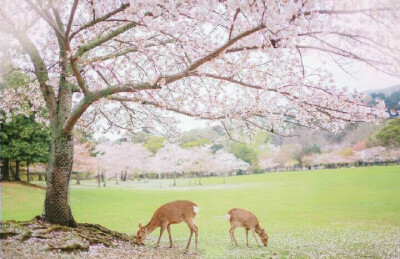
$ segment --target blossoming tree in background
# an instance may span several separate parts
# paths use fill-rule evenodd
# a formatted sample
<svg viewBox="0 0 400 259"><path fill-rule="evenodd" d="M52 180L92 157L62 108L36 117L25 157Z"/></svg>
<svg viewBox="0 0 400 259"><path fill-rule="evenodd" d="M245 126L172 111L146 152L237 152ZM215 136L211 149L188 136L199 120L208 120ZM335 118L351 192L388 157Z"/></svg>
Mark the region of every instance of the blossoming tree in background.
<svg viewBox="0 0 400 259"><path fill-rule="evenodd" d="M195 184L198 176L199 176L199 185L201 185L201 176L210 174L213 170L213 157L210 149L206 146L200 146L196 147L186 148L186 161L185 166L183 170L189 174L191 184L191 179L193 172L195 177Z"/></svg>
<svg viewBox="0 0 400 259"><path fill-rule="evenodd" d="M96 151L104 154L99 157L100 161L101 168L109 178L115 177L117 182L117 177L122 173L132 172L133 171L138 170L144 167L145 161L150 155L150 152L140 144L135 144L126 142L119 144L114 144L107 142L100 144L96 146Z"/></svg>
<svg viewBox="0 0 400 259"><path fill-rule="evenodd" d="M51 148L44 213L44 220L63 225L76 225L68 201L68 187L73 161L73 131L76 126L92 129L111 129L135 131L144 127L158 130L165 134L176 133L176 113L220 122L231 137L235 138L234 129L248 133L261 129L284 135L290 135L286 125L293 123L313 128L339 131L348 123L359 121L374 121L385 115L384 105L380 103L373 107L364 104L362 96L337 87L328 69L309 70L303 61L303 56L311 51L323 58L343 65L350 61L361 62L389 74L400 74L398 32L400 1L369 1L347 0L338 1L282 0L248 1L244 0L176 1L165 0L155 1L137 0L127 1L99 0L90 1L76 0L46 0L4 1L0 2L0 36L7 39L7 50L3 50L2 58L9 58L13 68L30 72L32 83L23 88L2 90L1 108L8 116L9 110L28 101L32 103L31 111L46 108L48 112L47 121L51 129Z"/></svg>
<svg viewBox="0 0 400 259"><path fill-rule="evenodd" d="M95 157L91 156L90 149L90 144L86 143L75 143L74 146L74 155L73 166L72 171L76 172L76 183L80 185L80 177L79 173L84 172L96 172L97 170L97 161Z"/></svg>
<svg viewBox="0 0 400 259"><path fill-rule="evenodd" d="M249 164L239 159L234 155L225 151L226 150L220 149L214 154L214 158L213 160L214 164L213 166L214 170L222 175L223 175L223 183L226 183L226 174L240 169L243 170L247 170L251 167L250 166Z"/></svg>

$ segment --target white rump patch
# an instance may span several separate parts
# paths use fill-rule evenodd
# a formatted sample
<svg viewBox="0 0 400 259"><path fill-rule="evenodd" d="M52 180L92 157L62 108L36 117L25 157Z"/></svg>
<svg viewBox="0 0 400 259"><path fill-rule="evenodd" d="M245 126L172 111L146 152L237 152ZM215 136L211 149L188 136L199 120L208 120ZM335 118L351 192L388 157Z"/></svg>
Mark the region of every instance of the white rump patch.
<svg viewBox="0 0 400 259"><path fill-rule="evenodd" d="M225 215L226 219L229 221L230 221L231 215L229 213Z"/></svg>
<svg viewBox="0 0 400 259"><path fill-rule="evenodd" d="M196 215L199 211L199 208L196 206L195 207L194 205L193 210Z"/></svg>

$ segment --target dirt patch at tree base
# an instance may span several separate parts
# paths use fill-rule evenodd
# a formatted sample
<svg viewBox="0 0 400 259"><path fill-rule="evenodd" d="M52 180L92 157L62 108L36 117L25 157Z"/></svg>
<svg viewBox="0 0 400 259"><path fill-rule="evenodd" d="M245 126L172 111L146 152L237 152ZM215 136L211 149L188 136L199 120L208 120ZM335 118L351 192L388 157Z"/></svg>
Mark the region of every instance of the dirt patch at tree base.
<svg viewBox="0 0 400 259"><path fill-rule="evenodd" d="M50 224L41 220L40 216L38 216L29 221L16 221L12 220L1 223L1 250L2 258L195 258L197 255L184 255L176 248L166 249L168 248L154 249L148 247L140 246L135 243L135 236L129 235L115 231L110 230L100 225L96 224L83 223L74 228Z"/></svg>

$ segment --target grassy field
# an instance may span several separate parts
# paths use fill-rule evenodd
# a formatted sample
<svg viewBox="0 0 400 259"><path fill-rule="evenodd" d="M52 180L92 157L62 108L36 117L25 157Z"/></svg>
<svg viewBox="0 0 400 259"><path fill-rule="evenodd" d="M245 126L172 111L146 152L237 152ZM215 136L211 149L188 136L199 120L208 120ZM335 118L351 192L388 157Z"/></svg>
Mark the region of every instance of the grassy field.
<svg viewBox="0 0 400 259"><path fill-rule="evenodd" d="M81 186L71 185L71 198L72 210L77 221L84 222L98 223L115 230L132 234L137 231L138 222L147 223L156 208L164 203L179 199L192 200L200 206L200 212L195 220L199 228L199 256L207 258L263 258L269 256L282 258L289 257L303 258L316 257L400 257L400 166L395 166L381 167L355 168L304 172L294 172L228 177L225 185L219 177L202 178L202 186L188 186L188 179L178 181L178 186L172 188L170 180L161 181L161 188L158 181L134 183L121 183L117 186L111 180L105 188L97 188L96 183L83 181ZM1 219L27 220L36 215L41 214L44 196L44 190L25 187L10 183L3 183L1 190ZM255 241L249 236L251 248L245 247L244 229L237 229L236 234L240 247L235 247L231 244L228 231L229 225L225 218L226 211L234 207L242 207L254 212L270 236L269 247L256 247ZM189 234L187 226L182 224L172 226L172 235L177 245L183 249ZM151 247L155 244L160 231L156 230L145 243ZM166 233L163 238L163 246L169 245Z"/></svg>

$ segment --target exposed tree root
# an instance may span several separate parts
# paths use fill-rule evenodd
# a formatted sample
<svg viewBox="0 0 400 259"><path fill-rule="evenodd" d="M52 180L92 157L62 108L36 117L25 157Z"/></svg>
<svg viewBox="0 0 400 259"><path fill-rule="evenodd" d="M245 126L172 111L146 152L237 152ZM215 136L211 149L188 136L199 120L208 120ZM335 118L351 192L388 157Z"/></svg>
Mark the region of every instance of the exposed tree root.
<svg viewBox="0 0 400 259"><path fill-rule="evenodd" d="M9 237L15 236L19 234L18 232L12 231L1 231L0 235L0 239L7 239Z"/></svg>
<svg viewBox="0 0 400 259"><path fill-rule="evenodd" d="M80 243L76 242L76 243L60 245L61 246L50 246L46 249L49 251L57 250L65 252L73 252L79 250L83 251L87 251L89 249L89 245L84 243Z"/></svg>
<svg viewBox="0 0 400 259"><path fill-rule="evenodd" d="M75 228L57 225L53 225L41 220L40 216L38 216L33 219L28 221L16 221L12 220L1 223L1 238L5 239L16 236L20 242L23 242L30 239L51 240L51 242L46 249L49 251L58 250L66 252L81 251L87 251L91 245L96 245L100 244L108 247L112 247L114 243L122 241L133 245L135 242L135 236L129 236L129 235L110 230L100 225L96 224L84 223L80 224Z"/></svg>
<svg viewBox="0 0 400 259"><path fill-rule="evenodd" d="M23 242L31 238L32 237L32 233L31 231L27 231L23 233L20 235L20 241Z"/></svg>
<svg viewBox="0 0 400 259"><path fill-rule="evenodd" d="M162 248L154 249L153 246L139 246L135 244L135 236L122 233L108 229L100 225L85 223L79 224L74 228L50 224L42 220L38 215L34 219L27 221L16 221L12 220L1 223L1 258L31 258L35 259L50 258L70 258L74 259L103 258L163 258L167 259L171 258L197 258L194 254L182 255L182 248L177 247L173 248Z"/></svg>

